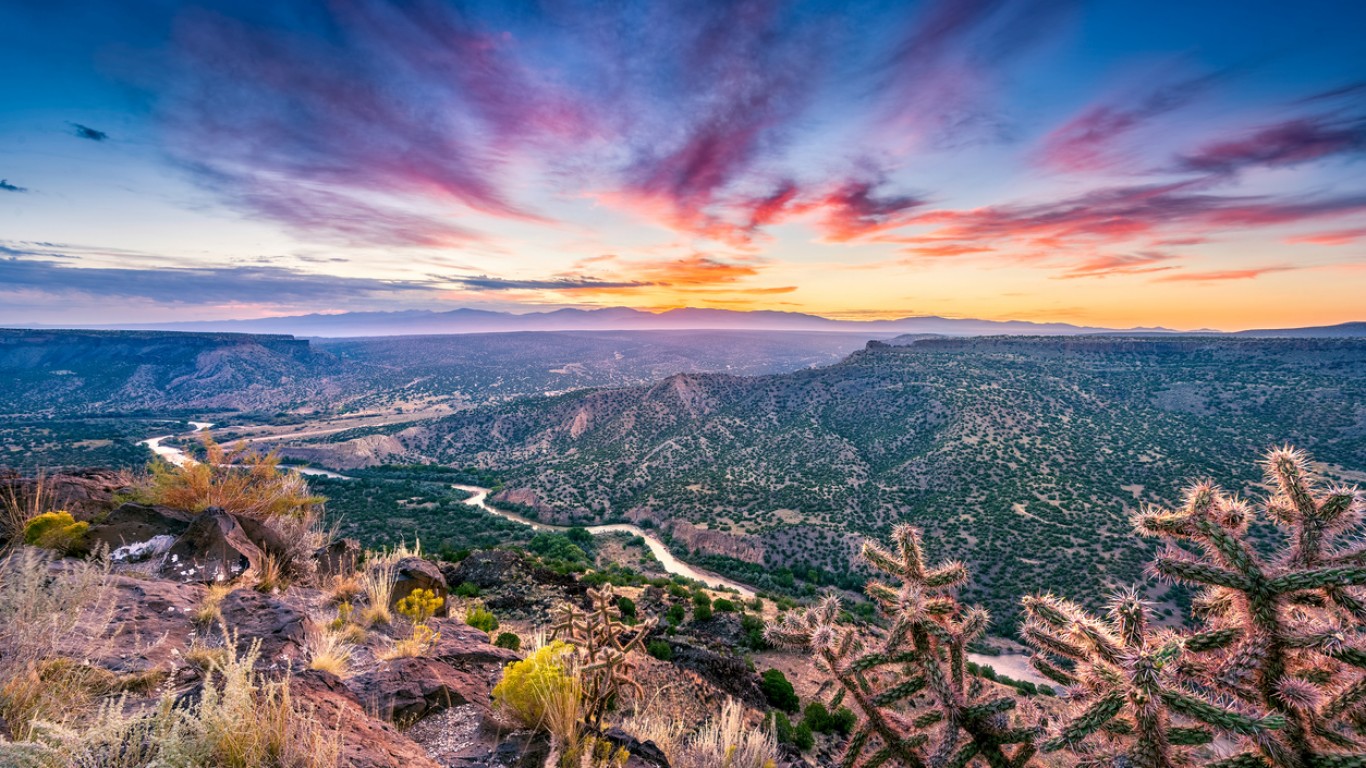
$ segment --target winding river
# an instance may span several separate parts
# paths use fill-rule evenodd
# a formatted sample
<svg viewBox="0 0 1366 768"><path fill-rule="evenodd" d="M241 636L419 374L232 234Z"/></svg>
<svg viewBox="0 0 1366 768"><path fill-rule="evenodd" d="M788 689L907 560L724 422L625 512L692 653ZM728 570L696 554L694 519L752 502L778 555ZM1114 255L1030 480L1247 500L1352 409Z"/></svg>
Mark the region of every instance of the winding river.
<svg viewBox="0 0 1366 768"><path fill-rule="evenodd" d="M642 538L654 556L668 573L680 575L718 589L731 589L748 599L756 595L749 587L711 572L694 567L680 560L652 533L631 524L608 524L584 527L593 534L625 533ZM1040 684L1050 684L1028 662L1028 658L1020 654L1007 654L996 656L967 654L974 663L993 668L997 673L1019 680ZM537 531L565 531L568 527L534 521L512 512L499 509L486 503L490 489L477 486L456 484L452 487L472 494L464 503L478 507L491 514L528 526ZM175 435L167 435L143 441L156 455L177 466L181 466L195 461L179 448L161 444ZM340 479L353 479L339 473L318 468L281 465L304 474ZM192 434L210 428L212 423L191 421Z"/></svg>

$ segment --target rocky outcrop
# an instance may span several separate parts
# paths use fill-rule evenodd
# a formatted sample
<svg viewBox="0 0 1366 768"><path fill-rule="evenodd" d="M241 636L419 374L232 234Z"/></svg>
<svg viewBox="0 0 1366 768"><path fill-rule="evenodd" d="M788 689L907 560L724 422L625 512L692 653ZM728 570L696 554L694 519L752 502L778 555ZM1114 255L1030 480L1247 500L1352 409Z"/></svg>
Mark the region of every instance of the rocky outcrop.
<svg viewBox="0 0 1366 768"><path fill-rule="evenodd" d="M194 514L162 506L155 506L129 503L120 506L101 518L101 522L91 525L88 538L92 546L103 545L112 551L125 546L149 541L159 536L171 536L178 537L186 531L195 518Z"/></svg>
<svg viewBox="0 0 1366 768"><path fill-rule="evenodd" d="M439 768L422 747L408 738L389 722L370 716L359 698L334 674L313 670L306 670L291 678L291 695L313 708L314 716L321 722L334 725L342 740L342 765L352 768Z"/></svg>
<svg viewBox="0 0 1366 768"><path fill-rule="evenodd" d="M261 663L270 668L288 669L295 662L304 658L307 616L297 607L286 600L247 589L237 589L227 595L219 605L224 624L236 635L239 652L244 652L255 643L259 643Z"/></svg>
<svg viewBox="0 0 1366 768"><path fill-rule="evenodd" d="M468 582L480 588L485 605L499 614L514 618L543 619L557 605L565 601L581 602L587 589L573 576L558 574L532 564L523 553L507 550L489 550L472 553L456 566L446 566L443 572L453 587Z"/></svg>
<svg viewBox="0 0 1366 768"><path fill-rule="evenodd" d="M365 706L368 711L392 722L409 723L454 705L473 704L488 708L490 688L483 679L471 673L459 670L441 660L423 657L396 658L382 662L375 668L348 679L345 684Z"/></svg>
<svg viewBox="0 0 1366 768"><path fill-rule="evenodd" d="M746 536L700 528L688 522L677 520L668 524L668 529L673 538L675 544L680 544L691 551L725 556L753 563L763 564L765 554L763 546L756 540Z"/></svg>
<svg viewBox="0 0 1366 768"><path fill-rule="evenodd" d="M164 577L184 582L213 583L234 579L262 560L262 552L247 536L236 517L220 510L212 508L199 514L166 554L159 572Z"/></svg>

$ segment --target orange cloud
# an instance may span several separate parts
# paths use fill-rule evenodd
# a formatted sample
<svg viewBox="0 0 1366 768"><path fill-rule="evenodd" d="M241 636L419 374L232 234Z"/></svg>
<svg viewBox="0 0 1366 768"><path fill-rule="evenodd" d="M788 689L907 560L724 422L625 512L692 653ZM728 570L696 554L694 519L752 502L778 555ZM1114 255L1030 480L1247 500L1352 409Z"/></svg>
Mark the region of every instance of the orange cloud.
<svg viewBox="0 0 1366 768"><path fill-rule="evenodd" d="M1236 280L1254 279L1264 274L1296 270L1299 267L1285 265L1234 270L1195 272L1186 272L1154 278L1154 282L1212 282Z"/></svg>
<svg viewBox="0 0 1366 768"><path fill-rule="evenodd" d="M1311 244L1329 246L1345 245L1366 237L1366 227L1360 228L1331 231L1289 237L1285 240L1289 244Z"/></svg>

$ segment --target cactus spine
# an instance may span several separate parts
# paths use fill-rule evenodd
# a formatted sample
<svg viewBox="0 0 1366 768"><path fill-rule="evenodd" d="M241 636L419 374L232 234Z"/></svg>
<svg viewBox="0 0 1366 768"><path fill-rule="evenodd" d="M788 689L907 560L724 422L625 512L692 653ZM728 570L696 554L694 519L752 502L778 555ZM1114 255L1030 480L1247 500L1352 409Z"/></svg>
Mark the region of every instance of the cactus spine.
<svg viewBox="0 0 1366 768"><path fill-rule="evenodd" d="M1097 618L1070 601L1047 595L1024 598L1026 618L1020 634L1037 652L1032 661L1036 670L1067 687L1078 712L1040 747L1046 753L1066 749L1082 754L1088 764L1129 764L1139 768L1167 768L1191 763L1190 747L1208 744L1215 738L1211 728L1229 734L1258 736L1284 724L1280 718L1254 718L1224 703L1213 703L1181 683L1181 673L1188 646L1205 649L1229 643L1237 636L1222 632L1185 638L1173 632L1150 630L1148 608L1132 589L1113 596L1107 619ZM1209 728L1173 726L1173 712Z"/></svg>
<svg viewBox="0 0 1366 768"><path fill-rule="evenodd" d="M875 643L864 639L855 629L839 624L840 602L831 596L813 608L790 614L767 630L770 642L810 649L819 667L841 691L836 698L853 702L862 722L849 741L841 764L845 768L871 768L890 763L915 768L983 764L997 768L1023 766L1032 758L1034 729L1010 727L1009 713L1016 703L1010 698L982 699L980 681L966 682L966 645L985 630L990 617L981 608L963 608L952 594L968 577L967 568L954 561L930 569L926 564L919 530L900 524L892 532L893 551L869 541L863 547L864 558L877 570L900 585L871 581L866 590L890 624ZM923 691L931 707L917 714L912 708Z"/></svg>
<svg viewBox="0 0 1366 768"><path fill-rule="evenodd" d="M1275 557L1261 557L1247 539L1250 507L1207 481L1190 487L1179 510L1148 508L1134 518L1135 527L1144 534L1196 546L1198 554L1171 544L1153 563L1154 572L1167 579L1204 588L1199 605L1208 629L1233 638L1226 648L1210 649L1214 658L1203 674L1207 685L1246 704L1280 713L1287 722L1277 734L1253 740L1257 750L1244 758L1287 768L1366 766L1366 755L1344 720L1361 729L1366 691L1360 671L1366 664L1362 630L1366 613L1361 587L1366 583L1366 550L1359 539L1362 501L1356 488L1325 488L1309 471L1306 455L1289 447L1270 451L1262 465L1273 494L1265 502L1266 516L1282 528L1286 540Z"/></svg>

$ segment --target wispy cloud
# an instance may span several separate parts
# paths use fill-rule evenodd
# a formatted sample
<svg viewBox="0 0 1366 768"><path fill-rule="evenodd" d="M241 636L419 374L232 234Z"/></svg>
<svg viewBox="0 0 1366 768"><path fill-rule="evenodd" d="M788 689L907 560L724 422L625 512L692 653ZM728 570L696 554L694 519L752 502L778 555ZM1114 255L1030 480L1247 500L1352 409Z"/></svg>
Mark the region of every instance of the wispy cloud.
<svg viewBox="0 0 1366 768"><path fill-rule="evenodd" d="M1300 268L1295 266L1283 265L1240 269L1194 272L1181 272L1162 276L1154 278L1154 282L1215 282L1245 280L1255 279L1265 274L1292 271Z"/></svg>
<svg viewBox="0 0 1366 768"><path fill-rule="evenodd" d="M1191 154L1180 157L1177 164L1180 170L1221 175L1233 175L1252 167L1291 167L1338 155L1354 155L1366 153L1366 117L1347 118L1328 116L1296 118L1261 127L1240 138L1210 143Z"/></svg>
<svg viewBox="0 0 1366 768"><path fill-rule="evenodd" d="M109 135L105 132L79 123L67 123L71 126L73 135L79 138L100 142L109 139Z"/></svg>
<svg viewBox="0 0 1366 768"><path fill-rule="evenodd" d="M453 278L455 281L472 290L489 291L524 290L555 291L599 291L607 289L618 289L648 287L654 283L638 281L610 281L591 278L560 278L544 280L535 280L498 278L482 275Z"/></svg>
<svg viewBox="0 0 1366 768"><path fill-rule="evenodd" d="M1176 269L1170 262L1178 258L1174 254L1158 252L1144 252L1140 253L1097 256L1071 265L1067 271L1057 276L1061 279L1098 278L1119 275L1145 274Z"/></svg>
<svg viewBox="0 0 1366 768"><path fill-rule="evenodd" d="M7 179L0 179L0 191L13 192L28 192L27 188L9 183Z"/></svg>
<svg viewBox="0 0 1366 768"><path fill-rule="evenodd" d="M1216 82L1221 75L1205 75L1171 81L1133 97L1090 105L1047 135L1035 153L1035 161L1044 167L1067 172L1084 172L1108 169L1125 161L1120 149L1130 134L1150 124L1156 119L1190 104Z"/></svg>

